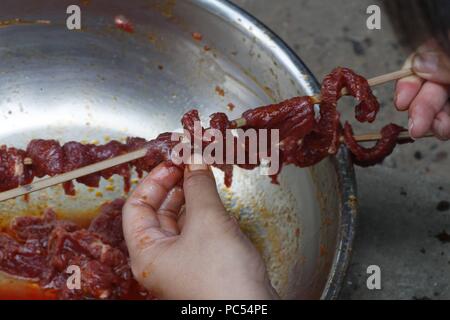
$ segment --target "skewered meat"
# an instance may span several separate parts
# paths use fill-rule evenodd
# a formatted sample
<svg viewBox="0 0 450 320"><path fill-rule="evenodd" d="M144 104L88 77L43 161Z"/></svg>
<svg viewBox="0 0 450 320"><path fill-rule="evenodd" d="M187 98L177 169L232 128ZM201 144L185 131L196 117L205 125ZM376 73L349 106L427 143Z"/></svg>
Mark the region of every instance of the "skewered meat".
<svg viewBox="0 0 450 320"><path fill-rule="evenodd" d="M348 146L356 164L364 166L373 165L380 162L391 153L397 142L397 137L404 128L394 125L389 125L382 130L382 139L372 148L363 148L353 139L351 126L347 123L342 130L337 103L344 89L360 102L355 108L356 119L361 122L373 122L379 109L379 105L366 80L348 68L336 68L324 79L321 90L320 116L317 120L314 110L315 100L311 97L296 97L279 103L248 110L241 116L245 120L244 131L250 129L278 129L280 141L280 171L283 164L293 164L300 167L312 166L328 156L336 153L342 140ZM149 141L137 137L128 138L126 143L112 141L104 145L82 144L78 142L69 142L61 146L59 142L54 140L32 140L25 151L13 148L0 147L0 192L30 183L36 177L53 176L143 148L148 150L147 155L140 159L79 178L78 182L91 187L98 187L101 178L107 179L116 174L124 177L125 192L130 188L131 169L134 168L139 175L149 171L162 162L171 160L171 151L178 142L171 139L172 134L168 132L159 135L156 139ZM211 114L210 127L219 130L224 133L226 129L235 128L236 124L223 113ZM181 121L185 130L194 138L195 122L200 122L198 110L191 110L184 115ZM260 164L259 149L253 150L246 143L244 149L246 159L256 156L256 163L233 163L245 169L252 169ZM231 183L233 166L229 164L215 164L225 172L225 183L228 187ZM65 182L64 187L66 194L73 195L75 191L72 182ZM201 140L201 148L205 148L214 141ZM24 158L31 158L32 165L24 164ZM276 182L276 174L271 177ZM206 129L200 130L203 134Z"/></svg>
<svg viewBox="0 0 450 320"><path fill-rule="evenodd" d="M397 142L398 135L405 129L395 124L389 124L382 128L381 133L381 138L372 148L364 148L356 142L353 136L353 131L350 124L346 123L344 126L344 138L346 144L353 156L354 163L363 167L371 166L379 163L390 154L391 154ZM412 142L411 138L410 140L404 142Z"/></svg>

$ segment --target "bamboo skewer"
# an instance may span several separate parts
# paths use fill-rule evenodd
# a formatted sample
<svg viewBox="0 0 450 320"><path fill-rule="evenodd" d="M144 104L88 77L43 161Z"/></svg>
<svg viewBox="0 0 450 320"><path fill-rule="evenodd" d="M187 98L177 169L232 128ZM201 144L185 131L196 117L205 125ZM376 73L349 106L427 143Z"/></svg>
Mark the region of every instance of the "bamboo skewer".
<svg viewBox="0 0 450 320"><path fill-rule="evenodd" d="M370 134L355 135L354 137L356 141L361 142L370 142L377 141L382 138L380 133L368 133ZM400 133L397 139L399 141L405 140L412 139L409 133L409 132L405 131ZM423 138L434 137L433 133L428 133L421 138Z"/></svg>
<svg viewBox="0 0 450 320"><path fill-rule="evenodd" d="M88 175L97 172L122 164L144 157L147 153L147 149L144 148L116 157L109 159L90 165L65 173L52 177L42 179L33 183L0 193L0 202L34 192ZM402 78L413 74L412 69L404 69L376 77L368 80L369 85L373 86ZM360 142L376 141L382 137L377 133L375 134L367 134L355 136L355 139ZM244 118L240 118L233 121L236 128L245 126L246 121ZM399 139L406 139L410 138L407 132L400 133ZM32 165L32 158L24 158L24 165ZM320 103L320 97L314 95L315 103ZM344 91L342 94L346 94Z"/></svg>

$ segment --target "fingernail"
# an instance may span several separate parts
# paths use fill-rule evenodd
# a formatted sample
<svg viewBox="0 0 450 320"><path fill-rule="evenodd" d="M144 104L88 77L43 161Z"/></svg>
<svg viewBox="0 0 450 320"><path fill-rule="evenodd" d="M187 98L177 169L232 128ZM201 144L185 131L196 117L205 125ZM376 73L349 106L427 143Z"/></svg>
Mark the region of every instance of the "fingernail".
<svg viewBox="0 0 450 320"><path fill-rule="evenodd" d="M395 101L394 102L397 107L401 106L402 107L407 104L406 102L406 98L407 98L404 91L402 90L400 91L399 91L395 97Z"/></svg>
<svg viewBox="0 0 450 320"><path fill-rule="evenodd" d="M414 139L413 135L412 134L412 130L414 126L414 122L412 118L410 118L408 122L408 127L409 133L411 138Z"/></svg>
<svg viewBox="0 0 450 320"><path fill-rule="evenodd" d="M415 56L414 60L413 61L413 67L416 72L421 73L433 73L437 71L438 71L439 63L439 54L435 52L424 52Z"/></svg>
<svg viewBox="0 0 450 320"><path fill-rule="evenodd" d="M191 164L189 165L188 166L188 170L191 171L198 171L202 170L204 171L209 170L208 167L208 165L204 164Z"/></svg>

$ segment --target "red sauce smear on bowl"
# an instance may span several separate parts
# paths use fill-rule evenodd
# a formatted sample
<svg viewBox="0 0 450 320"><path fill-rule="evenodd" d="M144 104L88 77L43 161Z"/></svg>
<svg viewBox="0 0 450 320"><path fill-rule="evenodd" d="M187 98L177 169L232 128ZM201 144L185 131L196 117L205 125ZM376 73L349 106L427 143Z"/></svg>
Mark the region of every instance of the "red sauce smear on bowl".
<svg viewBox="0 0 450 320"><path fill-rule="evenodd" d="M129 19L122 15L119 15L114 18L115 26L120 29L124 31L129 33L133 33L134 31L134 26L130 21Z"/></svg>

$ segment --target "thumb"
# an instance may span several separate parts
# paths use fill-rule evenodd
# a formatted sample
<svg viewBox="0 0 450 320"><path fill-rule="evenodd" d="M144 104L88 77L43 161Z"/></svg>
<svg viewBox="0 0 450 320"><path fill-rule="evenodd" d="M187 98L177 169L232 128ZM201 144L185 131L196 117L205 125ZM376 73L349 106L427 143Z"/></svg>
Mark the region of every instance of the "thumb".
<svg viewBox="0 0 450 320"><path fill-rule="evenodd" d="M443 84L450 84L450 59L443 51L438 50L436 51L427 51L418 53L414 58L413 63L413 69L416 74L422 78L431 81Z"/></svg>
<svg viewBox="0 0 450 320"><path fill-rule="evenodd" d="M184 177L184 183L183 187L185 194L185 201L186 217L184 231L191 226L204 226L205 224L209 224L217 218L228 217L228 215L219 196L214 176L209 166L202 164L195 164L186 166Z"/></svg>

